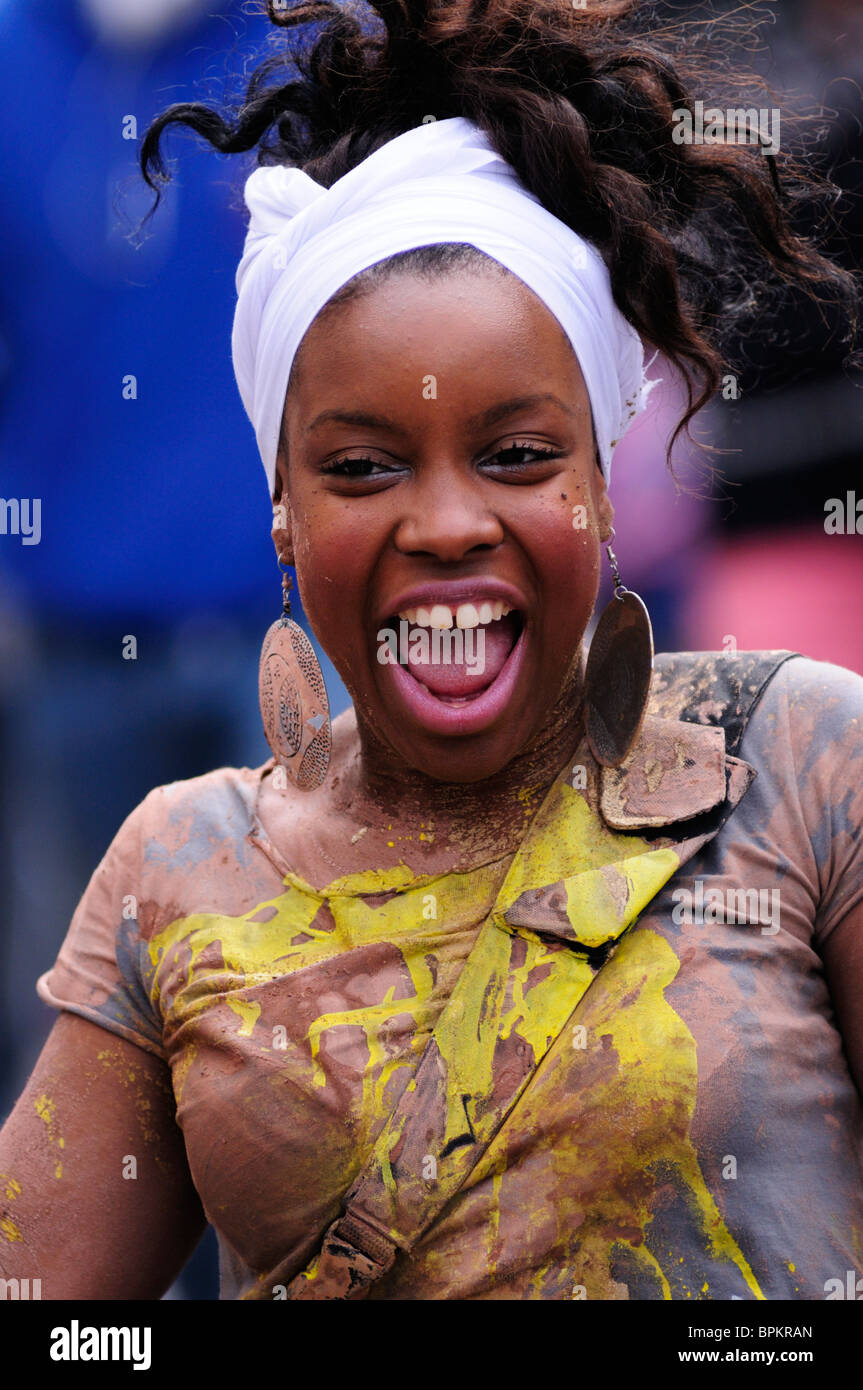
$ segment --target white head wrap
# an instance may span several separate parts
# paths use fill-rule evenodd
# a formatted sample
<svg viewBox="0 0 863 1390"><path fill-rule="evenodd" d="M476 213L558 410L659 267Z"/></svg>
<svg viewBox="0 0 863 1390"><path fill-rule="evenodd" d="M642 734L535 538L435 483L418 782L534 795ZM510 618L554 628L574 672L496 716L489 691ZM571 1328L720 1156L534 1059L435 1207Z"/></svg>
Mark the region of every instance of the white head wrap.
<svg viewBox="0 0 863 1390"><path fill-rule="evenodd" d="M232 341L234 367L243 403L253 424L272 495L275 485L276 461L287 386L293 360L306 331L331 296L358 272L396 253L438 242L469 242L520 277L557 318L572 344L588 390L603 475L609 480L612 451L657 382L646 380L642 340L614 304L608 271L597 249L553 215L522 185L512 167L495 152L484 132L468 118L455 117L422 124L390 140L326 189L299 169L280 166L258 167L245 182L245 198L251 218L236 281L238 293Z"/></svg>

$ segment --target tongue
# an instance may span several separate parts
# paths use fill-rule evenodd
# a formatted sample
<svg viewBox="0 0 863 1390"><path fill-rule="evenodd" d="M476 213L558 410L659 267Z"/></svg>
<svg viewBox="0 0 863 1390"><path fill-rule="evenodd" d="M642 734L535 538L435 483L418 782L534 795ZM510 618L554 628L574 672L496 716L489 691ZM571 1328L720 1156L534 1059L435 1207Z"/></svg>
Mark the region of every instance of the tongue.
<svg viewBox="0 0 863 1390"><path fill-rule="evenodd" d="M497 678L518 637L518 622L514 612L499 620L473 629L451 630L451 638L444 632L439 641L435 641L435 630L411 627L409 631L408 663L411 674L433 694L449 698L465 697L477 694ZM424 632L427 640L420 646L413 634Z"/></svg>

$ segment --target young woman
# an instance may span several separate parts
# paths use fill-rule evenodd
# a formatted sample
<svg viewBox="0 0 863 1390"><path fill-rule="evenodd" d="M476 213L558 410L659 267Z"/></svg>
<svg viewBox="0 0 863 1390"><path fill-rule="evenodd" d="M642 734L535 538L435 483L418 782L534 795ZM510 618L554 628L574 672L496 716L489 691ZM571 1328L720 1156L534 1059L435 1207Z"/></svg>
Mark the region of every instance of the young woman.
<svg viewBox="0 0 863 1390"><path fill-rule="evenodd" d="M691 417L720 383L719 327L742 310L741 286L788 279L847 306L852 346L858 286L794 233L785 203L820 187L792 161L745 144L680 141L678 114L714 96L681 35L641 33L634 4L427 6L386 2L372 28L334 5L271 6L277 26L326 20L296 79L278 53L258 72L233 120L196 104L171 109L154 124L142 149L145 172L160 174L159 135L181 120L225 151L260 150L245 192L251 218L239 280L233 356L274 501L276 555L295 574L309 625L347 684L354 706L331 725L315 654L287 618L267 634L261 665L262 714L275 757L258 769L226 769L154 790L125 822L91 881L40 996L63 1011L0 1140L2 1274L43 1279L43 1297L158 1298L211 1221L220 1237L222 1298L822 1299L858 1265L863 1224L860 1152L863 1073L863 679L793 653L677 654L652 659L649 619L620 584L584 654L613 514L607 491L613 447L646 398L645 354L659 350L689 381Z"/></svg>

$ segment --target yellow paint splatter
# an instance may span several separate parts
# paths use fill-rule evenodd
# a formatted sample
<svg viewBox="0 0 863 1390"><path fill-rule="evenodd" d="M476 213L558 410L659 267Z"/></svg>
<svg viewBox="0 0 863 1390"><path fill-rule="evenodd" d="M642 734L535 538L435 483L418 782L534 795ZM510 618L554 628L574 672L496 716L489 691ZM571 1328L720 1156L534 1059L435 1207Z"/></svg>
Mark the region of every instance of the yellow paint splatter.
<svg viewBox="0 0 863 1390"><path fill-rule="evenodd" d="M54 1114L54 1103L44 1094L34 1100L34 1105L37 1115L50 1127L52 1123Z"/></svg>
<svg viewBox="0 0 863 1390"><path fill-rule="evenodd" d="M0 1219L0 1231L7 1242L12 1243L18 1241L22 1241L23 1237L14 1222L9 1217L4 1217Z"/></svg>
<svg viewBox="0 0 863 1390"><path fill-rule="evenodd" d="M505 1125L469 1178L470 1187L487 1180L506 1161L508 1144L540 1129L564 1094L578 1094L585 1125L560 1132L553 1155L555 1212L561 1241L575 1241L575 1249L560 1251L575 1279L587 1287L589 1298L615 1298L612 1268L618 1253L657 1280L663 1299L693 1296L680 1278L684 1258L656 1245L652 1230L653 1182L672 1182L690 1215L685 1240L702 1266L700 1284L708 1284L709 1264L717 1261L734 1265L755 1299L764 1299L751 1268L724 1223L702 1173L690 1133L697 1094L696 1043L683 1020L666 1001L664 991L679 971L680 961L664 937L643 928L625 937L573 1015L594 1042L585 1051L572 1049L566 1036L559 1037L520 1104L516 1130L507 1136ZM537 1223L551 1198L545 1184L538 1186ZM679 1290L672 1295L671 1272ZM601 1204L594 1199L599 1190L605 1194ZM524 1218L534 1219L529 1207Z"/></svg>
<svg viewBox="0 0 863 1390"><path fill-rule="evenodd" d="M114 1077L123 1087L126 1092L133 1095L136 1115L142 1138L157 1150L154 1156L157 1164L161 1162L159 1151L160 1137L152 1122L152 1103L147 1087L152 1083L142 1084L142 1074L128 1067L120 1052L107 1047L97 1053L97 1060L108 1070L112 1072Z"/></svg>
<svg viewBox="0 0 863 1390"><path fill-rule="evenodd" d="M313 1023L308 1034L310 1082L323 1088L328 1080L318 1057L322 1033L346 1024L363 1028L369 1052L363 1079L363 1108L357 1123L358 1138L377 1129L389 1107L386 1087L400 1068L414 1066L441 1007L433 1001L436 982L429 955L434 954L439 972L455 973L449 959L456 953L441 938L441 922L463 952L465 931L478 932L477 909L485 898L490 908L506 869L500 861L465 874L415 875L404 864L385 871L367 870L340 878L319 892L292 873L285 876L285 893L273 900L256 905L238 919L201 913L172 923L149 942L153 972L150 995L154 1008L160 1008L163 980L172 979L171 1023L185 1023L213 1005L215 994L245 1021L238 1035L250 1037L250 1027L260 1018L261 1004L249 996L255 987L338 956L360 944L392 943L398 948L407 971L408 989L381 1001L329 1012ZM404 1014L412 1016L415 1031L410 1053L393 1059L382 1039L393 1019ZM195 1057L192 1042L173 1063L174 1092L178 1102ZM430 884L437 898L437 919L424 918L423 905ZM325 929L314 926L314 918L325 902L332 914ZM395 894L383 907L368 905L364 896ZM264 907L274 909L268 921L253 921ZM233 990L225 990L225 971L233 976ZM212 947L218 942L221 958L213 958ZM207 965L198 962L207 951Z"/></svg>
<svg viewBox="0 0 863 1390"><path fill-rule="evenodd" d="M55 1116L55 1103L44 1093L34 1100L34 1107L38 1116L46 1125L49 1144L56 1144L62 1150L65 1146L65 1140L57 1131ZM55 1165L54 1175L57 1180L61 1179L63 1171L62 1162L58 1159Z"/></svg>
<svg viewBox="0 0 863 1390"><path fill-rule="evenodd" d="M229 996L227 1002L230 1007L243 1020L237 1036L250 1037L261 1012L261 1004L255 1001L251 1002Z"/></svg>
<svg viewBox="0 0 863 1390"><path fill-rule="evenodd" d="M13 1201L20 1195L22 1190L19 1182L9 1175L4 1174L0 1174L0 1183L4 1184L4 1192L6 1197L9 1201Z"/></svg>

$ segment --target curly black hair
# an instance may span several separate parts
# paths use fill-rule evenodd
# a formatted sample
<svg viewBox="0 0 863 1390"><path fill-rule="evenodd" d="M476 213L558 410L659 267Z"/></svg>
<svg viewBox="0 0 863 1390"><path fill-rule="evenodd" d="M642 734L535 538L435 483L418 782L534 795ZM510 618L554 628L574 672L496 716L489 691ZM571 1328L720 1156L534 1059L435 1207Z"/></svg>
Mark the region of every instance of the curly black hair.
<svg viewBox="0 0 863 1390"><path fill-rule="evenodd" d="M819 306L836 309L846 365L858 366L860 276L820 253L820 233L840 193L804 141L810 127L823 124L823 111L808 116L781 108L771 88L752 68L742 71L739 59L754 31L751 6L724 17L678 19L661 0L436 0L253 0L247 8L272 20L271 51L252 72L240 101L221 110L200 102L175 103L152 122L141 145L141 169L156 198L168 176L160 141L167 126L186 125L224 154L257 150L257 163L297 166L327 188L381 145L428 118L471 117L545 207L597 247L607 264L616 305L643 338L672 362L687 385L688 406L668 444L668 460L678 435L721 386L727 337L751 314L764 312L785 285L801 290ZM675 113L694 110L695 100L722 107L752 107L752 93L769 102L804 140L800 152L767 156L755 143L681 144L674 139ZM483 254L461 243L402 253L363 272L339 290L327 309L399 269L436 273Z"/></svg>

